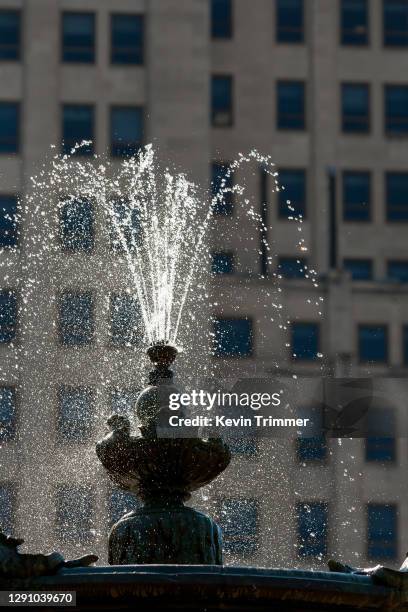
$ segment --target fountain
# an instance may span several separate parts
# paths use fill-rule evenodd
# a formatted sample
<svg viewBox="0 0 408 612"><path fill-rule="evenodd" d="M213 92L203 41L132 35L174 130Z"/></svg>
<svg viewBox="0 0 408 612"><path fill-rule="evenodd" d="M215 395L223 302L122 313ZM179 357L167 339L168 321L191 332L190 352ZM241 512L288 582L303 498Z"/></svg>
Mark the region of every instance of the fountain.
<svg viewBox="0 0 408 612"><path fill-rule="evenodd" d="M113 526L109 539L109 563L114 564L169 564L222 565L222 541L220 529L211 518L183 504L192 492L208 484L226 468L230 461L230 453L226 444L220 439L181 438L171 439L157 437L157 427L168 412L168 398L176 389L172 382L173 374L169 367L177 355L177 348L163 342L150 346L147 353L155 367L149 374L149 386L140 395L136 404L136 412L140 425L140 435L131 435L129 419L114 414L107 422L113 430L96 445L97 455L114 483L125 489L134 493L144 502L144 506L126 515Z"/></svg>
<svg viewBox="0 0 408 612"><path fill-rule="evenodd" d="M141 392L136 403L137 430L133 430L128 416L114 414L108 420L110 431L96 446L97 456L113 482L124 490L136 494L144 505L121 518L112 528L109 538L109 566L88 567L98 559L94 554L67 561L60 554L42 555L21 554L17 550L23 540L0 535L0 606L3 602L1 589L77 593L77 610L123 609L154 610L272 610L365 610L384 609L407 610L408 592L406 562L400 571L379 567L368 570L358 570L338 562L330 562L330 572L223 566L221 530L211 518L185 505L191 494L213 481L230 463L230 451L220 438L166 437L162 435L169 409L169 395L177 390L170 367L180 352L175 344L185 344L187 365L202 356L195 343L186 341L189 332L198 328L196 315L208 298L204 282L198 282L200 264L208 259L205 252L205 237L212 215L211 207L204 207L197 188L180 175L173 177L167 169L164 173L154 171L152 147L146 147L139 157L127 160L118 170L106 162L74 163L66 156L54 159L52 177L45 170L34 182L33 196L27 200L26 211L34 210L36 224L40 202L51 202L59 196L58 208L74 203L79 193L93 202L108 216L116 230L115 240L128 264L128 279L139 304L148 356L154 367L149 374L148 387ZM59 271L48 264L61 246L47 239L55 232L44 212L46 257L39 237L37 268L24 289L26 304L45 276L55 281ZM264 290L264 302L273 310L264 316L284 328L288 323L279 298L279 287L273 297L269 284ZM274 178L269 158L253 152L232 164L232 171L244 163L254 161ZM247 214L262 236L262 251L268 252L265 227L250 205ZM102 273L115 282L116 264ZM132 375L139 379L142 369L140 358L136 371L131 368ZM66 238L66 247L75 250L75 241ZM298 239L300 252L306 251L303 237ZM212 202L222 199L225 183ZM317 286L313 270L305 275ZM189 302L194 287L194 309ZM242 195L243 191L235 185L234 191ZM280 277L274 273L273 283Z"/></svg>

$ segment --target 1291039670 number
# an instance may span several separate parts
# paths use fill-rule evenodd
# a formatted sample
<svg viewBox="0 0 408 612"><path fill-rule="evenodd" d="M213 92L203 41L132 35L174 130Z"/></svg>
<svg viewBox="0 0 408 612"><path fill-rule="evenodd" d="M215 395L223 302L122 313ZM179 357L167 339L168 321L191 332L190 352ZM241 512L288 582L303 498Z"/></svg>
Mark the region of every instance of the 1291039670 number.
<svg viewBox="0 0 408 612"><path fill-rule="evenodd" d="M3 606L59 606L76 606L76 592L66 592L30 591L0 591L0 605Z"/></svg>

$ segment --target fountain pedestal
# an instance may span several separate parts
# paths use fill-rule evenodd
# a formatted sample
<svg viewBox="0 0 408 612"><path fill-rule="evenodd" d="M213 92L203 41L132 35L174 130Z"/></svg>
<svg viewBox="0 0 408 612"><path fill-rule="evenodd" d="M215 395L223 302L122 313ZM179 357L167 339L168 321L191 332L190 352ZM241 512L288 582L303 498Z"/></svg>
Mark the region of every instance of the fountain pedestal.
<svg viewBox="0 0 408 612"><path fill-rule="evenodd" d="M208 484L226 468L230 461L230 452L227 446L221 439L179 438L158 438L157 431L159 424L165 422L169 409L169 395L177 390L172 383L172 373L168 368L178 352L168 345L156 345L147 351L156 368L149 375L150 386L142 392L137 401L136 411L140 424L140 435L131 435L128 418L114 415L107 421L113 430L96 445L97 455L113 481L122 488L136 494L144 503L143 507L128 514L113 526L109 539L109 563L114 564L169 564L214 565L222 564L222 539L220 529L211 518L183 504L190 496L192 492Z"/></svg>

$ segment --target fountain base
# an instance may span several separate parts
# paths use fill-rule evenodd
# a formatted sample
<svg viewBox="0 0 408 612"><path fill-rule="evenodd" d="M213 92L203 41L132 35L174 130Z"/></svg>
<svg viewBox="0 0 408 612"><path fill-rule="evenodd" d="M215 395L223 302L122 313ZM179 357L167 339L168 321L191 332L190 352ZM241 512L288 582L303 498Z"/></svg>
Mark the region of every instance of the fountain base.
<svg viewBox="0 0 408 612"><path fill-rule="evenodd" d="M148 505L125 516L113 526L109 539L109 563L114 565L141 564L218 565L222 565L222 542L220 529L212 519L204 514L193 509L180 504L162 507Z"/></svg>

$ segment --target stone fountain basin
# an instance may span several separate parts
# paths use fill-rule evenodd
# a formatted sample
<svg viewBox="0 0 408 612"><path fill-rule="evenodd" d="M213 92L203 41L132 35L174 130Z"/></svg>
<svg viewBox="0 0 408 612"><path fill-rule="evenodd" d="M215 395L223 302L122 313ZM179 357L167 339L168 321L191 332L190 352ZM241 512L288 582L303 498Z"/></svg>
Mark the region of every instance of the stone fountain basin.
<svg viewBox="0 0 408 612"><path fill-rule="evenodd" d="M97 444L96 450L98 457L110 476L111 480L124 489L132 492L145 501L168 498L183 501L187 500L192 492L210 483L228 466L231 458L229 448L221 439L213 438L206 440L198 438L183 438L175 439L138 437L124 434L105 438Z"/></svg>

